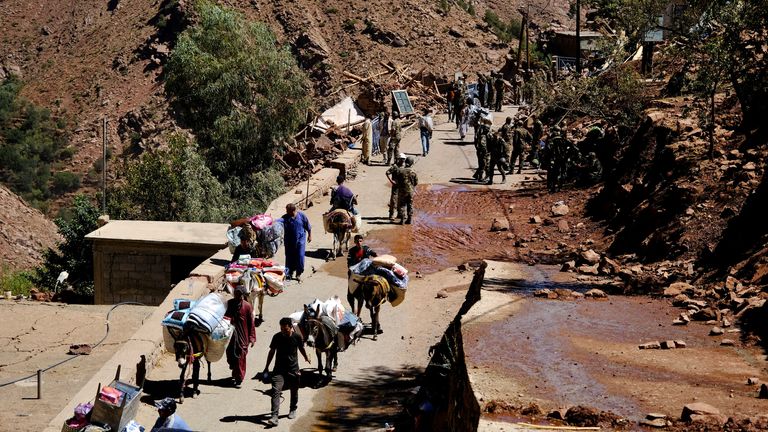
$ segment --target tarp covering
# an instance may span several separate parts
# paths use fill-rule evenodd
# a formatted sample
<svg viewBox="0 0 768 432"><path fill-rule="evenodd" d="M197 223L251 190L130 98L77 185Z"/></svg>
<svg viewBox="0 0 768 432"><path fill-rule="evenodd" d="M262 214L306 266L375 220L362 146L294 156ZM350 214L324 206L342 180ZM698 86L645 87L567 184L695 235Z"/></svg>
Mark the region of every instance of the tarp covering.
<svg viewBox="0 0 768 432"><path fill-rule="evenodd" d="M365 122L365 117L363 113L350 97L346 98L322 113L315 121L312 126L314 128L324 132L333 125L344 129L348 125L353 126Z"/></svg>

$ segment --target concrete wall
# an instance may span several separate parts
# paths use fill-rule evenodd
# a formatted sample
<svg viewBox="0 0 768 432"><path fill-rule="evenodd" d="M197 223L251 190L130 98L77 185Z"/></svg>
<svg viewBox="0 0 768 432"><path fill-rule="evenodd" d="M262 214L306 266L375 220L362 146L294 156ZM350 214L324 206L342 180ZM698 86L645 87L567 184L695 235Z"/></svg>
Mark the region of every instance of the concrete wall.
<svg viewBox="0 0 768 432"><path fill-rule="evenodd" d="M185 248L147 244L139 242L131 242L108 240L94 240L94 278L95 292L94 303L99 304L110 304L125 301L135 301L150 305L159 305L165 299L172 287L172 256L199 256L200 263L217 251L202 247L193 254Z"/></svg>
<svg viewBox="0 0 768 432"><path fill-rule="evenodd" d="M126 301L135 301L150 305L158 305L165 299L171 286L171 257L166 255L144 255L98 245L94 250L94 276L95 282L101 289L95 291L95 304L108 304Z"/></svg>

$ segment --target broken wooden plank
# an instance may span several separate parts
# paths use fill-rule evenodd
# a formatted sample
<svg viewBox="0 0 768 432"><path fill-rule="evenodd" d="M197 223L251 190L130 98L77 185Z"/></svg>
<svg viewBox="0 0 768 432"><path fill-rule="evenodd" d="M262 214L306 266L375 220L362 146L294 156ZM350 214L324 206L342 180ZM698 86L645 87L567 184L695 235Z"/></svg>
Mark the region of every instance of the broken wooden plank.
<svg viewBox="0 0 768 432"><path fill-rule="evenodd" d="M366 82L366 79L350 72L345 70L346 71L342 71L342 74L347 77L357 81L360 82Z"/></svg>

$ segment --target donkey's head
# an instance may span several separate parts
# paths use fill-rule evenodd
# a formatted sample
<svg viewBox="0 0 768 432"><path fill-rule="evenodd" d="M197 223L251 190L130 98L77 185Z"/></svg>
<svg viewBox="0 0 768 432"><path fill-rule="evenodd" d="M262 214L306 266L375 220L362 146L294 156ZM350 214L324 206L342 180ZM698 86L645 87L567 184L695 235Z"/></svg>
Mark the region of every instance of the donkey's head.
<svg viewBox="0 0 768 432"><path fill-rule="evenodd" d="M190 356L192 350L191 345L188 341L184 340L176 340L174 343L176 361L179 367L182 368L186 365Z"/></svg>

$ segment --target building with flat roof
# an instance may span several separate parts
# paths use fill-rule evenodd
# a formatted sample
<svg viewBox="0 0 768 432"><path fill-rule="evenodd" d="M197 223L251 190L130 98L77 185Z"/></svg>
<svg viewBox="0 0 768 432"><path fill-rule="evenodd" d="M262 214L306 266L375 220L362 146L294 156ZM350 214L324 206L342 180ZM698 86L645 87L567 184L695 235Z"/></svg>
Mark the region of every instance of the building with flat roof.
<svg viewBox="0 0 768 432"><path fill-rule="evenodd" d="M93 242L94 276L95 293L93 301L97 304L112 304L127 301L135 301L150 305L159 305L174 285L187 277L194 268L227 246L226 233L228 224L116 220L109 222L84 237Z"/></svg>

